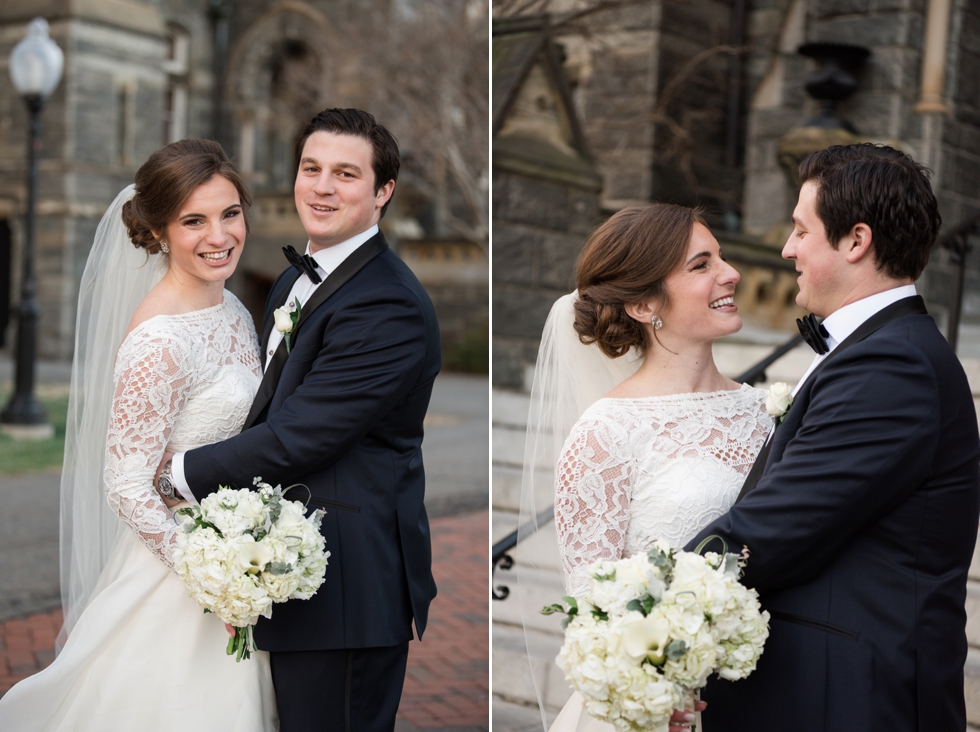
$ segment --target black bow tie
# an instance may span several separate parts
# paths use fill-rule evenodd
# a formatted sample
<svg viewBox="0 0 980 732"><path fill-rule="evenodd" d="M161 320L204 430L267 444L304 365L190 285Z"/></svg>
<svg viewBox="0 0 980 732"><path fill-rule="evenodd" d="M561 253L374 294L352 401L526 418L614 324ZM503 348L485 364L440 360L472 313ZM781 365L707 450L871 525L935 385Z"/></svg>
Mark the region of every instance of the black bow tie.
<svg viewBox="0 0 980 732"><path fill-rule="evenodd" d="M313 257L308 254L300 255L291 245L283 248L283 252L289 262L301 275L305 273L314 284L318 284L323 280L317 271L317 264Z"/></svg>
<svg viewBox="0 0 980 732"><path fill-rule="evenodd" d="M810 314L796 321L801 335L806 343L819 355L827 354L830 350L826 339L830 335L826 328L822 324L817 322L814 314Z"/></svg>

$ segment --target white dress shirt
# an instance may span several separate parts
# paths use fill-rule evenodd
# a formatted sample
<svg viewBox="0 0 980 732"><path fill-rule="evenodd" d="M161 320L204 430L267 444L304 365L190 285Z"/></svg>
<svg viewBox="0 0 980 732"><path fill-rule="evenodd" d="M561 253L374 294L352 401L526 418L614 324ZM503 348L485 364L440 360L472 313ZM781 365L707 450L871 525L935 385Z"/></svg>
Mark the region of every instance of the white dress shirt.
<svg viewBox="0 0 980 732"><path fill-rule="evenodd" d="M341 243L321 249L311 255L317 264L317 270L321 277L321 283L315 285L305 273L301 274L292 287L285 301L286 305L298 298L302 307L323 281L353 252L379 232L378 224L367 230ZM183 462L185 452L173 455L171 470L174 485L183 498L193 505L199 505L185 478ZM283 339L283 335L273 327L263 355L263 371L266 367ZM309 241L305 253L310 254Z"/></svg>
<svg viewBox="0 0 980 732"><path fill-rule="evenodd" d="M899 300L915 296L917 293L914 285L905 285L878 293L849 304L836 311L823 320L822 325L827 329L829 336L826 340L830 350L825 354L817 355L792 392L794 397L808 377L827 356L862 324L880 311Z"/></svg>

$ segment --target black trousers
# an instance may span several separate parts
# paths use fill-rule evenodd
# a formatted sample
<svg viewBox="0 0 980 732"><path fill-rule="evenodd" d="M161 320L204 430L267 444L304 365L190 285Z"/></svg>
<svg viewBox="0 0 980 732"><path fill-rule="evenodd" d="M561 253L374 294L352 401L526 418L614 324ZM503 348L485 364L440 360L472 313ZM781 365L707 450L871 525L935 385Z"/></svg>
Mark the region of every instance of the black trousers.
<svg viewBox="0 0 980 732"><path fill-rule="evenodd" d="M404 682L408 653L408 642L396 646L319 651L275 652L270 654L272 675L276 692L281 732L392 732Z"/></svg>

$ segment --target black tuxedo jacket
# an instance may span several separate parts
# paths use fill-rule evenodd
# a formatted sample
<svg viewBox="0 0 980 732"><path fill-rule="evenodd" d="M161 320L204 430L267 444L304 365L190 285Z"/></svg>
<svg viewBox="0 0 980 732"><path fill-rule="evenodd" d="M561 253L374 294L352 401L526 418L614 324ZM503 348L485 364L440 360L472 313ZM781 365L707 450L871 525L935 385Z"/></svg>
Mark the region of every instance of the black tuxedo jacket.
<svg viewBox="0 0 980 732"><path fill-rule="evenodd" d="M745 544L751 551L744 582L758 589L763 607L771 613L771 634L755 674L740 682L712 681L702 696L708 703L704 725L712 732L881 732L965 730L963 671L967 652L965 603L967 574L977 536L980 507L980 443L972 394L959 362L917 297L897 302L878 315L886 323L863 338L841 344L807 379L774 437L761 479L729 512L702 531L687 548L716 533L736 552Z"/></svg>
<svg viewBox="0 0 980 732"><path fill-rule="evenodd" d="M438 326L431 301L409 268L389 250L380 232L354 252L319 286L302 309L288 357L283 341L267 368L243 433L233 438L185 453L185 477L199 500L217 489L219 484L251 487L254 476L284 487L301 482L313 493L308 508L326 510L321 526L330 555L323 584L312 599L276 604L270 620L260 619L254 635L260 648L272 651L300 651L389 646L411 640L413 616L419 638L425 629L429 603L437 591L432 576L429 526L423 502L424 478L421 447L424 420L434 380L441 364ZM266 306L262 339L263 349L273 328L273 310L283 304L298 275L291 267L276 280ZM306 501L307 491L298 487L286 497Z"/></svg>

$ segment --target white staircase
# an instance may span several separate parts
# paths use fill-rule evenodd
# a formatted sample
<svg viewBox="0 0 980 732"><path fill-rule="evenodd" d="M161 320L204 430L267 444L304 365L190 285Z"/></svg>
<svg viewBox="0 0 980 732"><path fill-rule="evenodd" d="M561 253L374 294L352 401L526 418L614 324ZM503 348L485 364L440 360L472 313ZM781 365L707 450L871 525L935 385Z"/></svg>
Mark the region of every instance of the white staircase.
<svg viewBox="0 0 980 732"><path fill-rule="evenodd" d="M560 672L553 662L562 641L558 617L540 615L535 610L557 601L564 594L553 521L511 552L522 579L518 582L513 571L497 571L494 577L494 586L505 585L512 591L507 600L492 602L492 684L494 732L529 732L542 729L537 698L542 697L549 723L571 693ZM494 389L492 395L492 541L496 542L517 528L524 438L528 407L528 395ZM980 551L978 547L971 570L967 601L969 650L965 686L969 731L980 732ZM721 371L730 376L738 375L773 351L773 346L727 342L715 345L715 360ZM783 381L794 384L812 361L812 352L804 345L787 354L767 370L768 383ZM980 359L962 359L980 413ZM543 687L536 691L530 668L532 664L541 670L535 674ZM524 622L531 628L525 640Z"/></svg>

